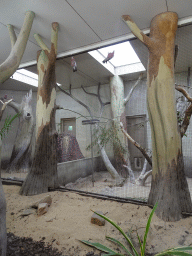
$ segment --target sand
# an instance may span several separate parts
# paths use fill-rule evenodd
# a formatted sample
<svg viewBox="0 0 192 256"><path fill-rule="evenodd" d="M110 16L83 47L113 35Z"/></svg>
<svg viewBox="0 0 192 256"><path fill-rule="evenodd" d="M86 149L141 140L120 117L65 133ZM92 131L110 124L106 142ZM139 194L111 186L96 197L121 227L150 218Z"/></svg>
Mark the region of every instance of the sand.
<svg viewBox="0 0 192 256"><path fill-rule="evenodd" d="M135 245L137 244L136 231L142 236L144 232L148 217L152 210L146 206L140 206L128 203L123 203L83 196L70 192L62 192L56 191L34 196L23 196L19 195L20 186L11 186L3 185L7 203L7 232L12 232L18 236L32 237L36 241L43 240L62 251L64 255L84 256L93 249L81 243L79 240L88 240L96 242L101 242L115 249L117 246L108 242L105 238L106 235L116 238L125 243L118 231L108 223L103 226L98 226L90 222L92 214L91 210L102 211L108 217L118 223L125 232L129 232L133 238ZM165 222L159 219L154 214L147 242L147 253L156 253L169 248L184 245L190 245L192 242L192 217L186 218L176 222ZM52 203L47 213L38 217L35 210L33 214L24 217L20 214L33 203L45 197L48 193L52 198Z"/></svg>

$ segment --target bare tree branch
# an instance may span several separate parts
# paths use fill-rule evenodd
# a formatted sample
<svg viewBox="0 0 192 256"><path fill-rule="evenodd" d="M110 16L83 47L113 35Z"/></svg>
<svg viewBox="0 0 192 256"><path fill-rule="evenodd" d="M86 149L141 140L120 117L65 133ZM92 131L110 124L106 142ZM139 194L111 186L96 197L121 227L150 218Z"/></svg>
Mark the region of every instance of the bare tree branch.
<svg viewBox="0 0 192 256"><path fill-rule="evenodd" d="M97 94L93 93L87 92L83 86L82 84L81 87L86 94L97 97L100 103L101 108L100 111L100 115L99 119L100 119L103 113L104 107L105 106L111 103L109 102L105 102L105 103L101 100L100 91L100 84L99 82L98 87Z"/></svg>
<svg viewBox="0 0 192 256"><path fill-rule="evenodd" d="M147 160L150 165L152 166L152 162L151 157L147 154L147 150L145 149L138 143L124 130L123 125L124 124L120 123L121 129L124 134L129 140L130 142L131 140L132 144L136 146L141 152Z"/></svg>
<svg viewBox="0 0 192 256"><path fill-rule="evenodd" d="M186 110L185 113L183 121L180 127L180 130L181 138L183 137L187 130L190 122L190 120L192 113L192 99L184 88L181 88L183 87L179 85L175 85L175 89L182 93L187 99L191 104L189 106Z"/></svg>
<svg viewBox="0 0 192 256"><path fill-rule="evenodd" d="M124 100L124 104L126 105L130 98L134 90L141 80L143 76L143 73L141 73L138 79L134 85L131 89L127 96Z"/></svg>
<svg viewBox="0 0 192 256"><path fill-rule="evenodd" d="M6 81L17 69L21 61L21 59L25 50L28 39L31 29L33 21L35 14L31 11L27 11L25 17L24 22L16 42L15 41L16 38L14 34L13 29L10 25L8 27L10 35L12 47L10 54L6 60L0 65L0 83L2 83Z"/></svg>
<svg viewBox="0 0 192 256"><path fill-rule="evenodd" d="M13 99L11 99L6 102L4 102L0 100L0 101L3 105L0 111L0 122L1 120L6 107Z"/></svg>
<svg viewBox="0 0 192 256"><path fill-rule="evenodd" d="M47 46L43 41L40 35L36 33L35 32L34 37L39 46L42 50L48 50L46 51L50 52L49 48Z"/></svg>
<svg viewBox="0 0 192 256"><path fill-rule="evenodd" d="M89 107L81 101L78 99L73 95L72 96L71 89L71 83L70 86L69 92L70 91L69 93L65 90L60 87L56 84L56 86L59 90L67 95L73 99L81 105L86 108L89 113L91 118L93 118L92 112L91 111Z"/></svg>
<svg viewBox="0 0 192 256"><path fill-rule="evenodd" d="M13 26L10 24L7 25L7 26L9 33L11 44L12 49L15 44L17 39Z"/></svg>
<svg viewBox="0 0 192 256"><path fill-rule="evenodd" d="M146 35L140 30L136 24L131 18L129 15L123 15L122 18L123 20L127 25L135 36L145 45L146 45L149 49L154 42L151 39L151 38Z"/></svg>
<svg viewBox="0 0 192 256"><path fill-rule="evenodd" d="M188 93L183 87L183 86L175 84L175 89L180 92L186 97L188 101L192 102L192 98L190 97Z"/></svg>
<svg viewBox="0 0 192 256"><path fill-rule="evenodd" d="M142 176L140 173L140 175L136 181L136 184L142 186L146 185L145 184L146 179L151 175L152 175L152 170L147 171L144 175L143 173Z"/></svg>

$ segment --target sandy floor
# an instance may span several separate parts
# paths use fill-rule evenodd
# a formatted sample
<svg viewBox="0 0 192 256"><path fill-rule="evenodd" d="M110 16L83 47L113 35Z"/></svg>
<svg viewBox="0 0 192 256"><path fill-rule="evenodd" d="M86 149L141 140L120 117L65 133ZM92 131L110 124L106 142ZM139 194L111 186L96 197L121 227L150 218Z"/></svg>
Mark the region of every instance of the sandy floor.
<svg viewBox="0 0 192 256"><path fill-rule="evenodd" d="M143 235L145 226L151 209L145 206L141 206L125 203L121 203L81 196L77 194L69 192L50 192L52 199L52 204L45 215L38 217L36 212L28 216L22 217L21 213L33 203L43 198L46 194L39 195L30 197L20 196L19 191L20 187L16 186L3 186L5 192L7 203L7 231L19 236L31 237L36 241L40 240L44 237L45 241L62 251L64 255L84 256L93 249L79 242L81 239L104 243L113 247L111 248L118 248L105 239L106 235L111 236L117 239L121 238L122 243L124 241L116 230L107 222L103 227L95 225L90 222L92 214L91 210L99 210L115 221L127 232L131 232L134 242L137 242L135 231L137 230L139 235ZM166 223L160 220L154 215L147 242L147 251L151 253L159 252L165 249L172 247L184 245L188 245L192 243L192 217L186 218L174 223Z"/></svg>

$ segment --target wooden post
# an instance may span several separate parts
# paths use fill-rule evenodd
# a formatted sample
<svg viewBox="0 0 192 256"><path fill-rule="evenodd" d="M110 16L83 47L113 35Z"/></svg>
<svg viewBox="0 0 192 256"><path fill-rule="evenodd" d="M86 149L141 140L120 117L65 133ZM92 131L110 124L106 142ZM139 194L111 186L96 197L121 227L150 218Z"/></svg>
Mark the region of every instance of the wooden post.
<svg viewBox="0 0 192 256"><path fill-rule="evenodd" d="M160 218L166 221L174 221L179 220L182 216L182 212L192 212L192 207L190 195L184 171L183 159L180 133L178 129L175 100L174 77L174 44L177 27L178 17L176 13L172 12L165 12L154 17L151 22L150 36L149 37L143 34L131 18L127 14L122 17L131 30L140 41L146 45L149 51L148 79L147 103L152 135L152 165L153 165L151 189L148 202L151 206L158 202L158 206L156 213Z"/></svg>

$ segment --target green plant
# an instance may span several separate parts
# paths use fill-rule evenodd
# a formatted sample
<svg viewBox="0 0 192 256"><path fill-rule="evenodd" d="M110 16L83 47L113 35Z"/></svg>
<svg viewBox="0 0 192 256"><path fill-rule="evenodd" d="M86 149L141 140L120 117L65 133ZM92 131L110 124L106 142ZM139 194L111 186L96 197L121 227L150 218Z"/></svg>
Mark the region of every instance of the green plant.
<svg viewBox="0 0 192 256"><path fill-rule="evenodd" d="M8 133L9 130L13 121L18 117L20 116L20 113L18 113L13 116L14 117L9 116L6 118L3 126L1 130L0 131L0 137L2 141L3 137L5 137L5 134Z"/></svg>
<svg viewBox="0 0 192 256"><path fill-rule="evenodd" d="M114 151L119 152L120 152L123 154L125 154L127 152L127 148L126 147L122 145L121 141L119 139L118 134L119 128L114 124L108 128L106 128L105 124L104 126L100 126L95 129L93 135L93 140L92 144L88 145L86 149L86 150L90 150L92 147L97 146L98 146L98 140L100 145L100 146L105 147L109 142L110 144L110 145L114 147ZM98 152L99 154L99 151Z"/></svg>
<svg viewBox="0 0 192 256"><path fill-rule="evenodd" d="M119 241L113 238L107 236L106 239L115 243L125 250L126 254L122 254L115 251L99 243L90 242L85 240L80 240L81 242L85 244L93 247L105 253L107 253L102 255L103 256L123 256L127 255L132 256L144 256L145 254L145 250L147 237L149 230L152 217L157 207L157 202L151 212L149 217L147 223L144 235L143 242L141 242L141 240L138 234L137 235L140 248L140 252L137 251L132 242L130 237L126 235L124 231L113 221L107 217L96 212L93 212L104 219L113 225L116 229L120 231L120 232L124 237L130 246L132 250L132 253ZM172 255L191 256L192 254L186 252L192 250L192 247L188 246L189 247L181 247L169 249L165 251L156 254L155 256Z"/></svg>

